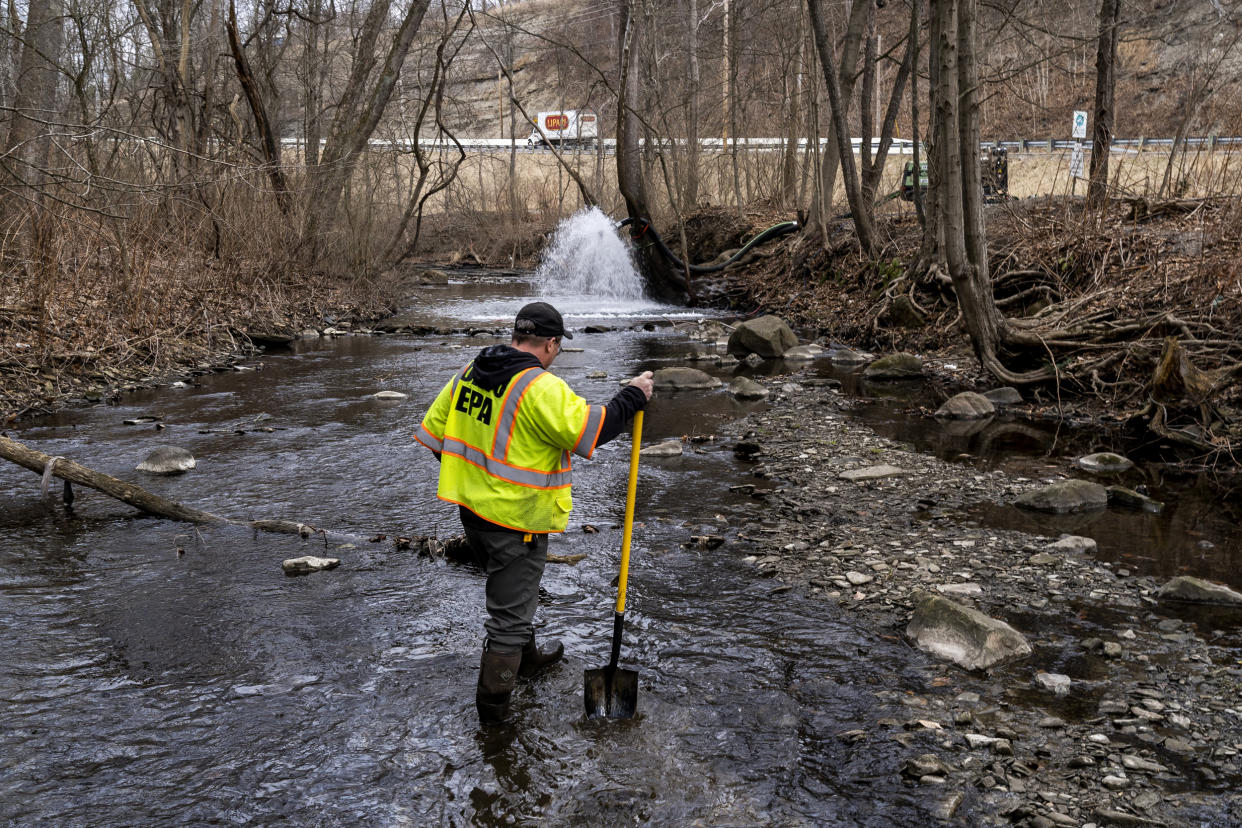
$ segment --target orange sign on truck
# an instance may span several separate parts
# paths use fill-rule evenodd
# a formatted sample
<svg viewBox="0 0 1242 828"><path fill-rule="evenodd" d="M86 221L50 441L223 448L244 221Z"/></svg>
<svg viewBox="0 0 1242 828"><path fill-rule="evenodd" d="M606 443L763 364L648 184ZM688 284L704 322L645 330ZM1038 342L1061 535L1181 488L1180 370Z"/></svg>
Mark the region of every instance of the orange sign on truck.
<svg viewBox="0 0 1242 828"><path fill-rule="evenodd" d="M539 112L534 121L534 127L528 139L528 145L535 147L543 145L548 142L554 142L560 145L589 145L598 137L598 125L595 113L590 110L566 110L563 111Z"/></svg>

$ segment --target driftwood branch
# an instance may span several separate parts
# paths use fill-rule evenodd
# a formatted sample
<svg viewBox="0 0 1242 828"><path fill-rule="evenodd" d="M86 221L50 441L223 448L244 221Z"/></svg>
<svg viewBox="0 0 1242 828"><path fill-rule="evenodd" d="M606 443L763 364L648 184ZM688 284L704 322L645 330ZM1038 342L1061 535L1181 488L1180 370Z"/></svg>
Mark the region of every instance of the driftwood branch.
<svg viewBox="0 0 1242 828"><path fill-rule="evenodd" d="M70 460L52 457L8 438L0 435L0 457L40 474L50 474L63 480L94 489L147 513L176 520L200 524L233 523L227 519L168 500L117 478L95 471Z"/></svg>
<svg viewBox="0 0 1242 828"><path fill-rule="evenodd" d="M305 538L317 533L329 537L355 538L351 535L323 531L301 522L282 520L231 520L163 498L126 481L98 472L62 457L54 457L30 448L0 434L0 457L42 475L44 493L51 476L65 480L65 499L67 503L73 499L69 484L79 484L121 501L147 514L190 523L244 526L260 531L281 534L295 534ZM457 558L467 545L464 536L444 539L429 537L396 537L391 540L400 549L415 549L422 554L433 556L442 554ZM549 563L575 563L585 558L583 554L563 555L548 554L547 559ZM373 540L387 539L381 535Z"/></svg>

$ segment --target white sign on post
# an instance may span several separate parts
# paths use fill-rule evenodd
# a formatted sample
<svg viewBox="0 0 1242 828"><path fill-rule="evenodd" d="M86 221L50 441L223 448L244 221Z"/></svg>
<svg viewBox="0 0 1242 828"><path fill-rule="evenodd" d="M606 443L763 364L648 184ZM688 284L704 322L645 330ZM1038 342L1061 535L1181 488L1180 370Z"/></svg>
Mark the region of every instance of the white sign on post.
<svg viewBox="0 0 1242 828"><path fill-rule="evenodd" d="M1072 131L1072 137L1076 139L1085 139L1087 136L1087 131L1088 113L1085 111L1077 110L1073 112Z"/></svg>
<svg viewBox="0 0 1242 828"><path fill-rule="evenodd" d="M1082 142L1075 142L1071 149L1070 159L1069 163L1070 175L1074 178L1079 178L1083 177L1083 165L1084 161L1083 146Z"/></svg>

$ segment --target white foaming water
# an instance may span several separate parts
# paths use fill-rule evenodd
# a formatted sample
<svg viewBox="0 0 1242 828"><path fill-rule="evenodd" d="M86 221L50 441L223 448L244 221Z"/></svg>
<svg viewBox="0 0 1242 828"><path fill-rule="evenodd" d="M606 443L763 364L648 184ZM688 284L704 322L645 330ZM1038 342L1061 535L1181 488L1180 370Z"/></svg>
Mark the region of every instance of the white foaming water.
<svg viewBox="0 0 1242 828"><path fill-rule="evenodd" d="M534 276L538 292L549 295L594 297L599 300L619 300L624 303L645 299L641 277L635 268L628 244L618 235L614 221L596 207L585 208L560 222L554 234L552 242L545 250Z"/></svg>
<svg viewBox="0 0 1242 828"><path fill-rule="evenodd" d="M645 295L641 276L636 269L627 240L618 232L612 219L597 208L587 208L560 222L536 269L520 291L510 282L482 292L476 290L457 298L447 297L436 304L435 314L442 319L463 321L493 327L502 327L511 323L515 313L526 302L538 300L549 302L561 312L570 331L592 324L616 325L643 319L691 319L713 315L711 311L664 304Z"/></svg>

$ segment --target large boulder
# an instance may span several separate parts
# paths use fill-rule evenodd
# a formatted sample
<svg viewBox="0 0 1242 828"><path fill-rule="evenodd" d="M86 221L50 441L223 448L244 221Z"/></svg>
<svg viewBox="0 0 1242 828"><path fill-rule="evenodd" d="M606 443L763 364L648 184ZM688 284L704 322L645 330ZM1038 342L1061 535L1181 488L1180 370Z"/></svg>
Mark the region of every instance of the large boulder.
<svg viewBox="0 0 1242 828"><path fill-rule="evenodd" d="M1146 495L1125 487L1115 485L1106 487L1109 506L1139 510L1155 514L1162 513L1164 504Z"/></svg>
<svg viewBox="0 0 1242 828"><path fill-rule="evenodd" d="M923 312L905 295L900 295L892 303L884 315L883 321L888 325L906 328L920 328L926 325L926 318Z"/></svg>
<svg viewBox="0 0 1242 828"><path fill-rule="evenodd" d="M867 362L871 359L870 355L856 351L846 346L836 343L831 344L826 352L827 357L834 363L845 364L859 364Z"/></svg>
<svg viewBox="0 0 1242 828"><path fill-rule="evenodd" d="M417 280L419 284L426 285L447 285L450 281L449 274L439 269L425 269L417 274Z"/></svg>
<svg viewBox="0 0 1242 828"><path fill-rule="evenodd" d="M994 406L1005 406L1022 404L1023 400L1021 394L1014 388L1010 386L1004 386L999 388L988 390L983 395L992 402Z"/></svg>
<svg viewBox="0 0 1242 828"><path fill-rule="evenodd" d="M959 393L945 402L935 413L934 417L948 419L978 419L991 416L995 413L995 409L991 401L981 394L967 391Z"/></svg>
<svg viewBox="0 0 1242 828"><path fill-rule="evenodd" d="M681 441L674 439L670 439L665 441L647 446L640 450L640 455L651 457L670 457L681 456L683 453L683 447Z"/></svg>
<svg viewBox="0 0 1242 828"><path fill-rule="evenodd" d="M196 460L190 452L182 448L171 446L161 446L153 450L141 463L136 466L136 470L154 474L168 475L181 473L196 468Z"/></svg>
<svg viewBox="0 0 1242 828"><path fill-rule="evenodd" d="M922 360L917 356L907 353L895 353L880 358L871 363L863 370L863 379L874 380L905 379L917 378L921 376L923 367Z"/></svg>
<svg viewBox="0 0 1242 828"><path fill-rule="evenodd" d="M890 477L907 475L911 472L889 464L882 464L869 467L844 471L837 476L841 479L856 482L860 482L881 479Z"/></svg>
<svg viewBox="0 0 1242 828"><path fill-rule="evenodd" d="M812 361L823 354L823 348L817 344L811 343L810 344L798 345L788 350L783 354L783 358L787 361Z"/></svg>
<svg viewBox="0 0 1242 828"><path fill-rule="evenodd" d="M1110 452L1098 452L1080 457L1076 461L1077 467L1090 472L1100 474L1114 474L1124 472L1133 467L1133 462L1121 455Z"/></svg>
<svg viewBox="0 0 1242 828"><path fill-rule="evenodd" d="M303 575L334 568L340 565L340 559L309 556L287 559L282 562L282 568L286 575Z"/></svg>
<svg viewBox="0 0 1242 828"><path fill-rule="evenodd" d="M737 376L729 384L728 391L738 399L747 400L763 399L769 396L769 390L758 382L748 377L742 376Z"/></svg>
<svg viewBox="0 0 1242 828"><path fill-rule="evenodd" d="M1108 504L1108 496L1105 488L1099 484L1077 479L1070 479L1051 484L1040 489L1029 492L1021 496L1015 501L1015 505L1029 510L1059 514L1096 510L1106 508Z"/></svg>
<svg viewBox="0 0 1242 828"><path fill-rule="evenodd" d="M673 367L656 370L653 374L654 389L667 391L690 390L703 390L721 387L722 381L697 369L682 367Z"/></svg>
<svg viewBox="0 0 1242 828"><path fill-rule="evenodd" d="M917 601L906 635L918 648L970 670L984 670L993 666L1030 655L1033 651L1025 637L1004 622L938 595L924 594Z"/></svg>
<svg viewBox="0 0 1242 828"><path fill-rule="evenodd" d="M740 323L729 337L727 348L728 353L741 357L753 353L769 359L780 358L790 349L798 344L796 335L782 319L773 315L766 315Z"/></svg>
<svg viewBox="0 0 1242 828"><path fill-rule="evenodd" d="M1158 592L1158 597L1169 600L1235 606L1242 606L1242 595L1226 586L1190 576L1177 576L1161 587Z"/></svg>
<svg viewBox="0 0 1242 828"><path fill-rule="evenodd" d="M1098 545L1094 538L1065 534L1045 548L1048 552L1084 555L1096 554Z"/></svg>
<svg viewBox="0 0 1242 828"><path fill-rule="evenodd" d="M274 326L269 328L252 329L245 332L246 336L256 345L267 346L277 346L286 345L294 341L297 337L297 332L290 327L280 326Z"/></svg>
<svg viewBox="0 0 1242 828"><path fill-rule="evenodd" d="M1072 679L1067 675L1055 673L1049 673L1040 671L1034 678L1034 685L1040 689L1049 691L1058 696L1068 695L1072 688Z"/></svg>

